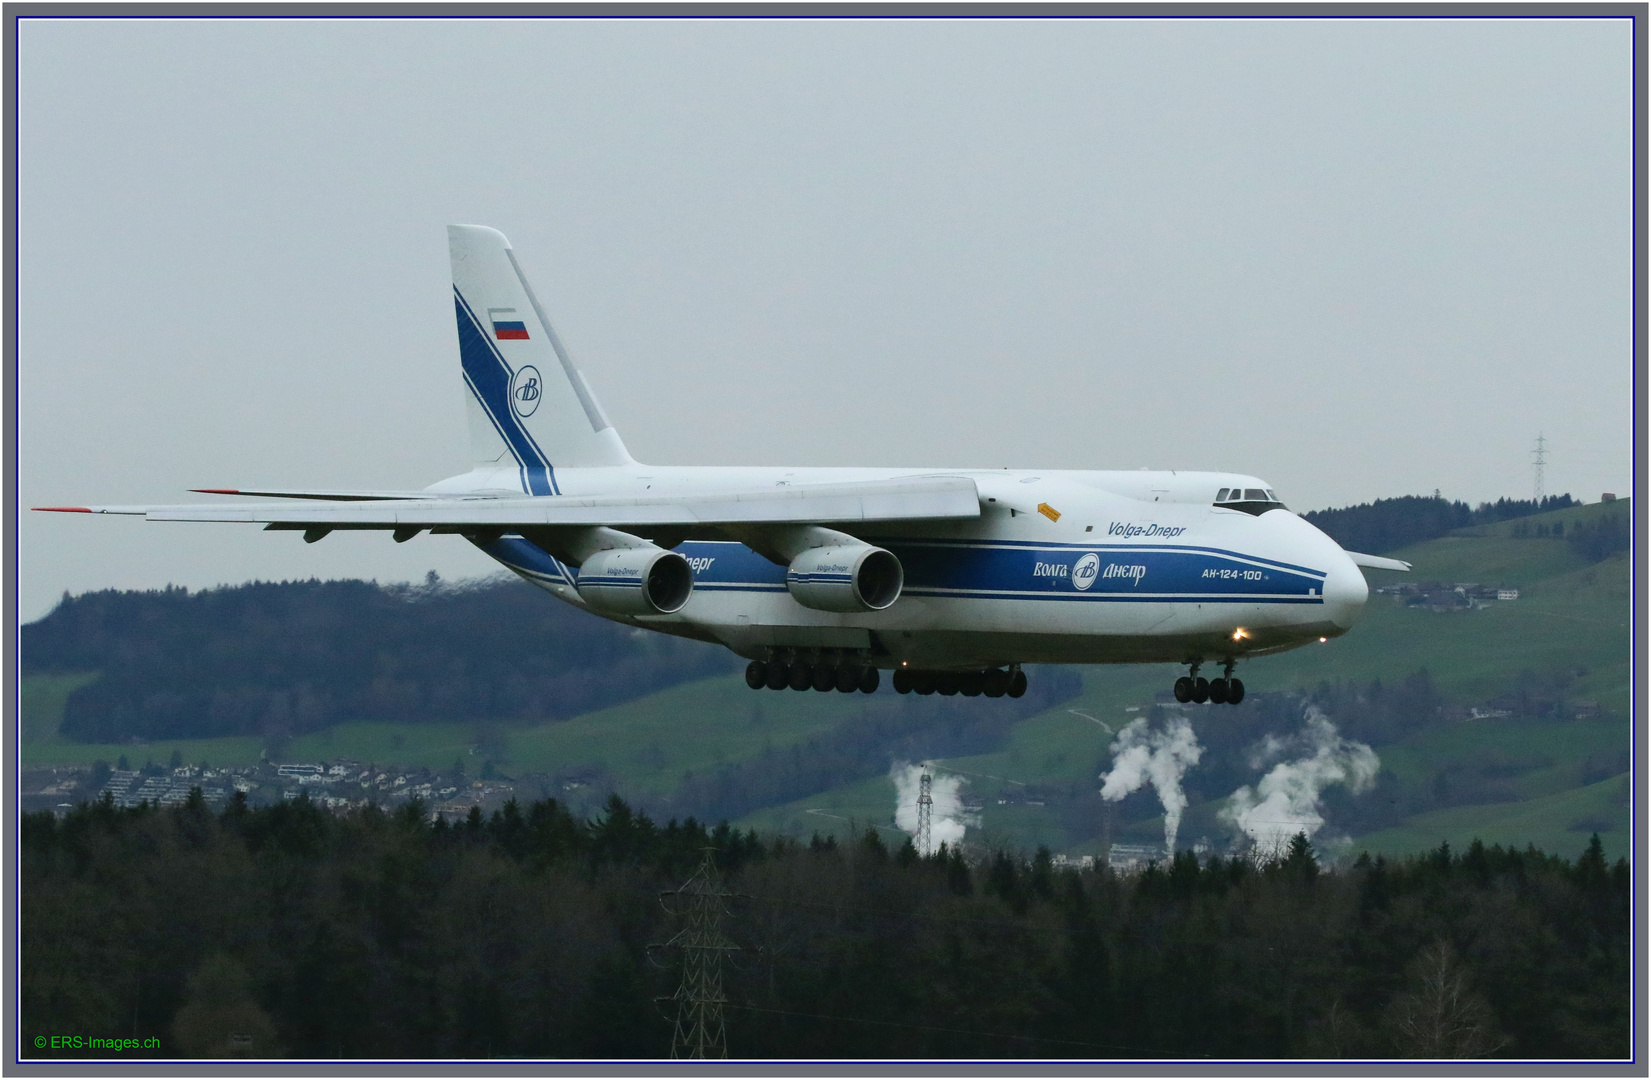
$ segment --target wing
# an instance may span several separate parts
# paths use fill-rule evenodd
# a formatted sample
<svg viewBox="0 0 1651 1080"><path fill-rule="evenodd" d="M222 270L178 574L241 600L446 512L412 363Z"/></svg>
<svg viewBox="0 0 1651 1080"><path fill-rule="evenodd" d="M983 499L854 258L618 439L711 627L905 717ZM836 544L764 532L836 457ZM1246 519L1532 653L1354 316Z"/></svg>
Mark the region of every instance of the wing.
<svg viewBox="0 0 1651 1080"><path fill-rule="evenodd" d="M1412 569L1412 564L1399 560L1355 552L1347 551L1346 553L1356 565L1363 567L1408 572Z"/></svg>
<svg viewBox="0 0 1651 1080"><path fill-rule="evenodd" d="M339 529L458 532L513 530L524 528L607 526L611 527L794 524L830 524L976 518L981 510L974 480L955 476L929 476L876 481L799 485L663 496L513 496L476 495L403 497L381 493L336 493L329 499L318 493L283 493L305 504L43 507L38 510L142 516L151 521L262 523L269 528L313 531Z"/></svg>

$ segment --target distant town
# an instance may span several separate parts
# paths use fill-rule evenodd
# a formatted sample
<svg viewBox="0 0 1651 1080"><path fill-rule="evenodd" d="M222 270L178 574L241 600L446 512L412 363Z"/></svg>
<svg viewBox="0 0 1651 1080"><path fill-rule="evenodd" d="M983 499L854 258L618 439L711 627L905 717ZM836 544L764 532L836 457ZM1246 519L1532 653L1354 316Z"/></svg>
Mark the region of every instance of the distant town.
<svg viewBox="0 0 1651 1080"><path fill-rule="evenodd" d="M198 788L208 807L220 811L237 791L252 805L304 798L337 814L369 806L393 810L417 801L425 808L429 819L464 819L475 809L486 815L517 796L518 782L487 771L486 779L469 779L460 767L440 773L424 768L381 767L348 759L281 763L265 760L254 766L217 768L174 760L168 767L150 763L132 770L123 757L113 769L101 761L93 766L24 770L24 810L52 809L62 814L82 801L110 800L115 806L132 808L144 803L165 807L183 805ZM528 797L539 797L538 784Z"/></svg>
<svg viewBox="0 0 1651 1080"><path fill-rule="evenodd" d="M1434 581L1420 582L1405 582L1383 586L1372 590L1376 594L1390 597L1392 602L1429 611L1451 611L1480 610L1500 602L1513 601L1519 599L1519 590L1513 587L1472 583L1449 583Z"/></svg>

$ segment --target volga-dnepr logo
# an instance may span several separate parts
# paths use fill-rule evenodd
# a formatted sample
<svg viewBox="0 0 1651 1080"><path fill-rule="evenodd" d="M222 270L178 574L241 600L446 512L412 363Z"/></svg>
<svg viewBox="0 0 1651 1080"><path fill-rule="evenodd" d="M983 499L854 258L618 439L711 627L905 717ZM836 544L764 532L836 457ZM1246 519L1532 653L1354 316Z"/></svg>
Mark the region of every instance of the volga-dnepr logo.
<svg viewBox="0 0 1651 1080"><path fill-rule="evenodd" d="M1035 562L1033 568L1033 578L1067 579L1075 591L1089 591L1099 579L1128 579L1132 586L1138 586L1148 571L1146 565L1132 564L1108 563L1102 568L1100 555L1096 552L1088 552L1079 557L1074 564Z"/></svg>
<svg viewBox="0 0 1651 1080"><path fill-rule="evenodd" d="M533 365L525 365L515 371L511 379L509 391L512 409L520 417L525 419L536 411L542 395L542 385L539 371Z"/></svg>

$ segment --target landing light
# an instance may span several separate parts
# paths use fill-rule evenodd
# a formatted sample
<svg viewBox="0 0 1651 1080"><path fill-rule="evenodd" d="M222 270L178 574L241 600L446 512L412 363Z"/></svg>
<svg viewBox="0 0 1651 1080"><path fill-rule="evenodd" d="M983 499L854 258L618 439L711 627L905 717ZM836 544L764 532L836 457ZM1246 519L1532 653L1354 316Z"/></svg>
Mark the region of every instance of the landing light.
<svg viewBox="0 0 1651 1080"><path fill-rule="evenodd" d="M1232 635L1232 639L1235 641L1242 641L1250 635L1248 633L1243 627L1235 629Z"/></svg>
<svg viewBox="0 0 1651 1080"><path fill-rule="evenodd" d="M1327 637L1320 636L1319 641L1321 643L1327 643Z"/></svg>

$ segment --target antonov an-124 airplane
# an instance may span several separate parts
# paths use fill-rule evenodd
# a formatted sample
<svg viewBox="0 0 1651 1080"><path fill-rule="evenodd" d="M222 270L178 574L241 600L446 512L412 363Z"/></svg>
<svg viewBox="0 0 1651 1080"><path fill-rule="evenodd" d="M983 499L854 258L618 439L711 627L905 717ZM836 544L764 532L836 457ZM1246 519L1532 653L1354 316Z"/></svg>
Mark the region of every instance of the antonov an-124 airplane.
<svg viewBox="0 0 1651 1080"><path fill-rule="evenodd" d="M1349 552L1284 506L1268 483L1253 476L1218 472L646 466L634 460L556 334L505 236L491 228L458 224L448 228L459 349L474 466L420 491L194 489L205 493L280 500L197 505L40 508L145 517L148 521L256 523L315 542L338 530L381 530L403 543L423 533L458 534L517 574L561 599L612 621L724 645L750 661L745 680L753 688L874 692L885 670L898 693L1021 696L1027 687L1023 664L1176 663L1189 669L1173 683L1178 701L1238 703L1245 692L1233 669L1239 660L1339 637L1358 620L1369 593L1360 566L1408 570L1404 562Z"/></svg>

